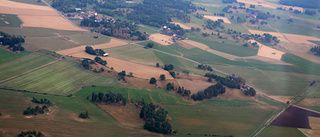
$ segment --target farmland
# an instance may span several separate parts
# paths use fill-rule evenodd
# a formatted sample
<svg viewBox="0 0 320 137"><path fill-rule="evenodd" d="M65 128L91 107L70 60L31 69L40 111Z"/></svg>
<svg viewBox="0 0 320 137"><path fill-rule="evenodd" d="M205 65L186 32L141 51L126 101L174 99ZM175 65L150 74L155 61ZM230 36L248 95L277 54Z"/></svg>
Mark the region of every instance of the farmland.
<svg viewBox="0 0 320 137"><path fill-rule="evenodd" d="M0 12L0 27L20 27L20 26L22 23L20 19L15 15L7 14L1 14Z"/></svg>
<svg viewBox="0 0 320 137"><path fill-rule="evenodd" d="M23 52L19 54L15 54L6 50L1 48L0 51L0 64L1 64L8 61L18 58L31 54L31 52Z"/></svg>
<svg viewBox="0 0 320 137"><path fill-rule="evenodd" d="M98 85L99 86L121 86L115 78L104 76L90 72L86 71L81 68L79 63L72 61L65 60L53 64L38 70L32 72L17 78L8 81L0 84L0 87L10 88L24 90L28 90L34 92L53 94L62 95L68 95L73 93L79 90L84 86Z"/></svg>

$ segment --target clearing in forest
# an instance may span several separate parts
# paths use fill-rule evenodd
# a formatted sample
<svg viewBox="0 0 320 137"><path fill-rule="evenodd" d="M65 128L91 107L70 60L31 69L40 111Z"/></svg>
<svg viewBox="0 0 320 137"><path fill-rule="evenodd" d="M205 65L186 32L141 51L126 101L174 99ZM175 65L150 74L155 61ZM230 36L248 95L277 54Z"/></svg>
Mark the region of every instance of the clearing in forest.
<svg viewBox="0 0 320 137"><path fill-rule="evenodd" d="M216 20L221 19L225 22L224 23L232 24L231 23L228 18L219 16L212 16L204 15L204 18L211 19L209 20L218 21Z"/></svg>

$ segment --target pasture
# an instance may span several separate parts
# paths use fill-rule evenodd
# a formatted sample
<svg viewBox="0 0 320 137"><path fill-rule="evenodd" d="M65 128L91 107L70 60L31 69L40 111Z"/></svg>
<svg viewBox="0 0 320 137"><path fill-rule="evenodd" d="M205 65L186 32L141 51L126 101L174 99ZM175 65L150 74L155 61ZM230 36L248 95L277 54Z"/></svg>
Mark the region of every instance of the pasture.
<svg viewBox="0 0 320 137"><path fill-rule="evenodd" d="M55 60L51 57L35 53L29 55L27 55L10 61L5 63L0 64L0 81L11 77L33 69L39 67L52 61L54 61Z"/></svg>
<svg viewBox="0 0 320 137"><path fill-rule="evenodd" d="M79 33L74 35L66 36L68 37L73 41L80 44L81 45L94 45L106 43L110 42L110 38L104 35L98 33L82 32L84 33ZM94 36L98 36L98 38L94 38Z"/></svg>
<svg viewBox="0 0 320 137"><path fill-rule="evenodd" d="M282 136L285 137L283 136L298 137L305 137L305 135L296 128L283 127L277 126L269 126L264 130L263 130L261 134L258 136L265 137L269 137L274 136L272 137L280 136L278 137Z"/></svg>
<svg viewBox="0 0 320 137"><path fill-rule="evenodd" d="M143 32L147 32L148 34L152 34L159 33L158 29L159 31L159 28L152 27L150 26L142 25L138 25L139 29L139 31Z"/></svg>
<svg viewBox="0 0 320 137"><path fill-rule="evenodd" d="M31 54L31 52L25 51L18 54L10 52L4 49L0 48L0 64L4 63L11 60L25 56Z"/></svg>
<svg viewBox="0 0 320 137"><path fill-rule="evenodd" d="M52 51L56 51L68 49L73 48L80 46L78 43L74 43L66 40L61 39L58 37L48 37L44 38L39 37L35 38L26 38L26 43L25 41L24 47L28 50L32 51L36 51L40 49L44 49Z"/></svg>
<svg viewBox="0 0 320 137"><path fill-rule="evenodd" d="M46 4L42 2L43 1L38 2L34 0L10 0L13 1L21 3L30 4L34 5L47 6Z"/></svg>
<svg viewBox="0 0 320 137"><path fill-rule="evenodd" d="M58 96L37 94L33 93L21 93L5 90L0 90L1 95L0 98L1 113L8 118L0 118L0 122L6 127L1 127L2 129L0 135L11 136L17 136L21 131L34 130L38 130L43 132L47 136L67 136L72 134L74 136L144 136L157 136L157 134L147 132L142 129L132 128L122 125L112 117L90 101L85 99ZM39 115L27 117L23 116L22 113L25 109L31 105L35 105L30 101L32 97L39 98L46 98L55 104L50 108L50 113L43 115ZM79 119L77 115L87 110L89 113L89 119L85 120Z"/></svg>
<svg viewBox="0 0 320 137"><path fill-rule="evenodd" d="M102 86L121 86L121 84L114 78L103 76L99 74L85 70L80 67L80 63L72 61L64 60L40 69L29 73L25 75L10 80L0 84L0 87L16 89L32 91L33 92L45 93L59 95L68 95L80 90L84 86L89 86L93 85Z"/></svg>
<svg viewBox="0 0 320 137"><path fill-rule="evenodd" d="M57 37L57 33L64 36L68 35L72 35L81 33L81 31L75 31L59 30L44 28L25 27L22 28L12 27L1 27L1 31L3 31L7 33L17 35L26 36L26 39L33 37Z"/></svg>
<svg viewBox="0 0 320 137"><path fill-rule="evenodd" d="M4 14L0 13L0 27L20 27L21 23L22 24L21 20L17 17L17 15L8 14Z"/></svg>

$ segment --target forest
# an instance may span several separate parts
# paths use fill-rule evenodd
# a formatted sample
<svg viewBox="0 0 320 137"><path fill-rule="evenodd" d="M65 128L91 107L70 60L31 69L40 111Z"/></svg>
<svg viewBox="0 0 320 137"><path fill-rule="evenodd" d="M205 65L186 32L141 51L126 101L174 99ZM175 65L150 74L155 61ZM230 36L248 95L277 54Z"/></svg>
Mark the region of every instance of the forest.
<svg viewBox="0 0 320 137"><path fill-rule="evenodd" d="M8 49L11 49L13 51L23 51L25 50L23 46L22 45L25 41L23 37L19 35L20 36L11 35L7 33L0 31L0 44L5 46L9 45Z"/></svg>
<svg viewBox="0 0 320 137"><path fill-rule="evenodd" d="M204 99L211 99L212 97L216 97L220 94L224 94L225 92L225 87L223 87L223 86L219 81L216 85L212 85L203 91L200 91L196 93L198 94L194 94L190 97L195 101L200 101Z"/></svg>

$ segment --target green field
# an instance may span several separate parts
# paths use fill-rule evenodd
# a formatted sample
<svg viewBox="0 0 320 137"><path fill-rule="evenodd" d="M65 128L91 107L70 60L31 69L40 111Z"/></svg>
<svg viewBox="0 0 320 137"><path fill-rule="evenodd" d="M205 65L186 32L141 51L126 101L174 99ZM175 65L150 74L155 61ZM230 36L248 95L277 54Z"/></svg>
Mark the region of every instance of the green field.
<svg viewBox="0 0 320 137"><path fill-rule="evenodd" d="M23 23L22 22L17 16L17 15L8 14L4 14L0 13L0 27L21 27L19 26Z"/></svg>
<svg viewBox="0 0 320 137"><path fill-rule="evenodd" d="M11 0L9 1L13 1L21 3L30 4L34 5L47 6L44 2L40 1L42 2L36 2L39 0Z"/></svg>
<svg viewBox="0 0 320 137"><path fill-rule="evenodd" d="M181 136L185 136L189 134L195 136L206 135L234 136L238 136L245 137L252 136L252 133L260 127L267 118L271 115L274 110L270 108L266 109L261 109L257 107L251 106L229 107L231 106L192 106L170 105L163 106L168 110L169 114L172 119L172 124L178 131Z"/></svg>
<svg viewBox="0 0 320 137"><path fill-rule="evenodd" d="M153 48L158 50L166 52L171 54L180 56L181 54L180 53L176 51L171 48L168 47L170 46L165 46L154 42L152 41L143 41L145 42L136 43L144 46L145 46L149 43L154 43L155 45Z"/></svg>
<svg viewBox="0 0 320 137"><path fill-rule="evenodd" d="M264 31L271 32L275 32L277 31L273 29L268 26L263 25L259 25L255 27L251 26L246 26L249 28L255 30Z"/></svg>
<svg viewBox="0 0 320 137"><path fill-rule="evenodd" d="M48 56L43 55L34 53L34 54L27 55L10 61L11 62L1 63L0 66L0 80L3 80L8 78L14 76L41 66L50 62L54 60L54 59Z"/></svg>
<svg viewBox="0 0 320 137"><path fill-rule="evenodd" d="M264 130L263 131L259 136L262 137L305 137L305 135L296 128L283 127L277 126L270 126L268 127Z"/></svg>
<svg viewBox="0 0 320 137"><path fill-rule="evenodd" d="M93 72L90 72L81 68L80 67L80 63L72 61L63 60L27 74L0 84L0 87L18 89L22 90L26 90L34 92L53 94L62 95L68 95L78 91L84 86L89 86L93 85L102 86L121 86L115 78L100 75Z"/></svg>
<svg viewBox="0 0 320 137"><path fill-rule="evenodd" d="M103 93L107 93L111 92L116 93L121 93L125 98L129 98L127 97L130 96L130 101L133 100L133 102L138 102L138 100L142 101L142 97L145 101L146 102L151 103L153 99L153 101L157 104L190 104L190 103L185 101L179 96L168 92L167 90L163 89L155 89L151 90L147 89L140 89L128 88L108 87L86 87L81 90L74 95L77 97L83 98L85 99L88 95L91 99L91 96L92 92L97 93L101 92Z"/></svg>
<svg viewBox="0 0 320 137"><path fill-rule="evenodd" d="M18 54L13 53L1 48L0 49L0 64L8 61L11 60L25 56L31 54L31 52L25 51Z"/></svg>
<svg viewBox="0 0 320 137"><path fill-rule="evenodd" d="M259 50L255 49L241 46L239 46L223 43L221 43L213 41L197 38L191 37L188 38L191 40L193 40L204 44L208 46L212 49L226 53L241 57L253 56L257 55L257 51Z"/></svg>
<svg viewBox="0 0 320 137"><path fill-rule="evenodd" d="M36 51L40 49L44 49L52 51L57 51L72 48L79 46L81 45L65 40L61 39L57 37L52 37L42 38L38 37L36 38L27 38L25 43L24 46L27 49L25 50Z"/></svg>
<svg viewBox="0 0 320 137"><path fill-rule="evenodd" d="M293 64L299 67L305 74L320 75L320 65L318 64L305 59L297 56L290 53L287 53L282 56L281 60L291 64Z"/></svg>
<svg viewBox="0 0 320 137"><path fill-rule="evenodd" d="M146 33L151 34L160 33L158 30L160 29L158 28L153 27L149 26L143 25L138 25L140 33L141 32L148 32Z"/></svg>
<svg viewBox="0 0 320 137"><path fill-rule="evenodd" d="M29 37L57 37L57 34L54 33L58 33L63 36L70 35L78 34L84 32L82 31L74 31L58 30L43 28L24 27L23 28L17 27L0 27L1 31L3 31L10 34L15 35L17 35L26 36L26 40L28 40Z"/></svg>
<svg viewBox="0 0 320 137"><path fill-rule="evenodd" d="M73 35L68 36L70 39L82 45L94 45L99 44L106 43L110 41L110 38L104 35L97 33L83 32L85 33L81 33ZM96 39L92 37L97 36L99 37Z"/></svg>
<svg viewBox="0 0 320 137"><path fill-rule="evenodd" d="M11 118L0 118L0 124L1 122L0 128L5 128L5 132L0 131L0 135L7 136L16 136L22 131L34 130L41 131L46 135L55 136L106 136L134 136L138 137L143 136L159 136L153 133L147 132L142 129L134 128L122 125L109 115L90 101L85 99L49 95L45 95L30 93L21 93L5 90L0 90L0 106L2 115L5 116L9 115ZM47 115L40 115L34 116L30 118L25 118L22 114L23 111L31 105L33 106L36 105L30 102L32 97L38 98L46 98L50 100L54 105L50 107L51 113ZM88 110L90 119L83 122L79 121L77 117L81 113Z"/></svg>

